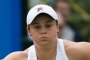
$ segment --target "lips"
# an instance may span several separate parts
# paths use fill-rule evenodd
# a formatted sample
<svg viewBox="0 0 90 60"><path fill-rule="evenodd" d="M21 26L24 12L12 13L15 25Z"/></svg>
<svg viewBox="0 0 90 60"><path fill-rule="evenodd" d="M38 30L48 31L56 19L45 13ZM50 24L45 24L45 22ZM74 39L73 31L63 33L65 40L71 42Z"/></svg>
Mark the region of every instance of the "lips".
<svg viewBox="0 0 90 60"><path fill-rule="evenodd" d="M47 41L47 37L42 37L41 36L40 41Z"/></svg>

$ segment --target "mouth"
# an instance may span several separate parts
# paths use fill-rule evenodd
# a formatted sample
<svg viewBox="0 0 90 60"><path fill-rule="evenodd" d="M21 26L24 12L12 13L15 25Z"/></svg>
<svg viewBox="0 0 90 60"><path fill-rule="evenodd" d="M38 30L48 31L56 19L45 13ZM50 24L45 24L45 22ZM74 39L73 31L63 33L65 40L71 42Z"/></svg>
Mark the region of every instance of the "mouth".
<svg viewBox="0 0 90 60"><path fill-rule="evenodd" d="M45 46L49 44L50 44L49 38L47 37L42 37L39 39L39 43L43 46L44 44Z"/></svg>
<svg viewBox="0 0 90 60"><path fill-rule="evenodd" d="M42 37L41 36L40 41L47 41L47 37Z"/></svg>

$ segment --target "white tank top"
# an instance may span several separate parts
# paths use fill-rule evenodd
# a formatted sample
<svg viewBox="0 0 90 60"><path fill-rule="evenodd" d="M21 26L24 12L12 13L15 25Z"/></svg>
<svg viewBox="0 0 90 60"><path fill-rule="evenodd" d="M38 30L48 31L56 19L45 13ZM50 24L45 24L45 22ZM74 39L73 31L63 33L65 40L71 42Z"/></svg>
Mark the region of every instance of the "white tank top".
<svg viewBox="0 0 90 60"><path fill-rule="evenodd" d="M58 39L57 48L56 60L68 60L68 59L65 52L63 40L62 39ZM37 58L36 54L35 47L33 44L30 48L29 46L28 59L29 60L37 60Z"/></svg>

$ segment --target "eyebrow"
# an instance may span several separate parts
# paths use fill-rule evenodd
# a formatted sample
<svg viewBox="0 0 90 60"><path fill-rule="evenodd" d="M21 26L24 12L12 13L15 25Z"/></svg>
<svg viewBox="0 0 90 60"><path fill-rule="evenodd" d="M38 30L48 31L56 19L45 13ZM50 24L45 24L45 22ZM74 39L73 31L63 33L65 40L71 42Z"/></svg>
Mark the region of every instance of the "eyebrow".
<svg viewBox="0 0 90 60"><path fill-rule="evenodd" d="M33 22L33 23L30 24L32 25L39 24L37 22Z"/></svg>
<svg viewBox="0 0 90 60"><path fill-rule="evenodd" d="M45 23L53 22L55 20L49 20Z"/></svg>

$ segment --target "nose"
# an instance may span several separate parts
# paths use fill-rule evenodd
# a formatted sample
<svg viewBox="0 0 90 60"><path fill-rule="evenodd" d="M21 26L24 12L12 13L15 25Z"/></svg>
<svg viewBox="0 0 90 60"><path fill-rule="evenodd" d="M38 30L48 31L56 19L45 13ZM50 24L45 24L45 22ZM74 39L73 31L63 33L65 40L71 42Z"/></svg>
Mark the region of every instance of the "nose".
<svg viewBox="0 0 90 60"><path fill-rule="evenodd" d="M47 33L47 29L44 27L43 26L40 30L40 34L46 34Z"/></svg>

